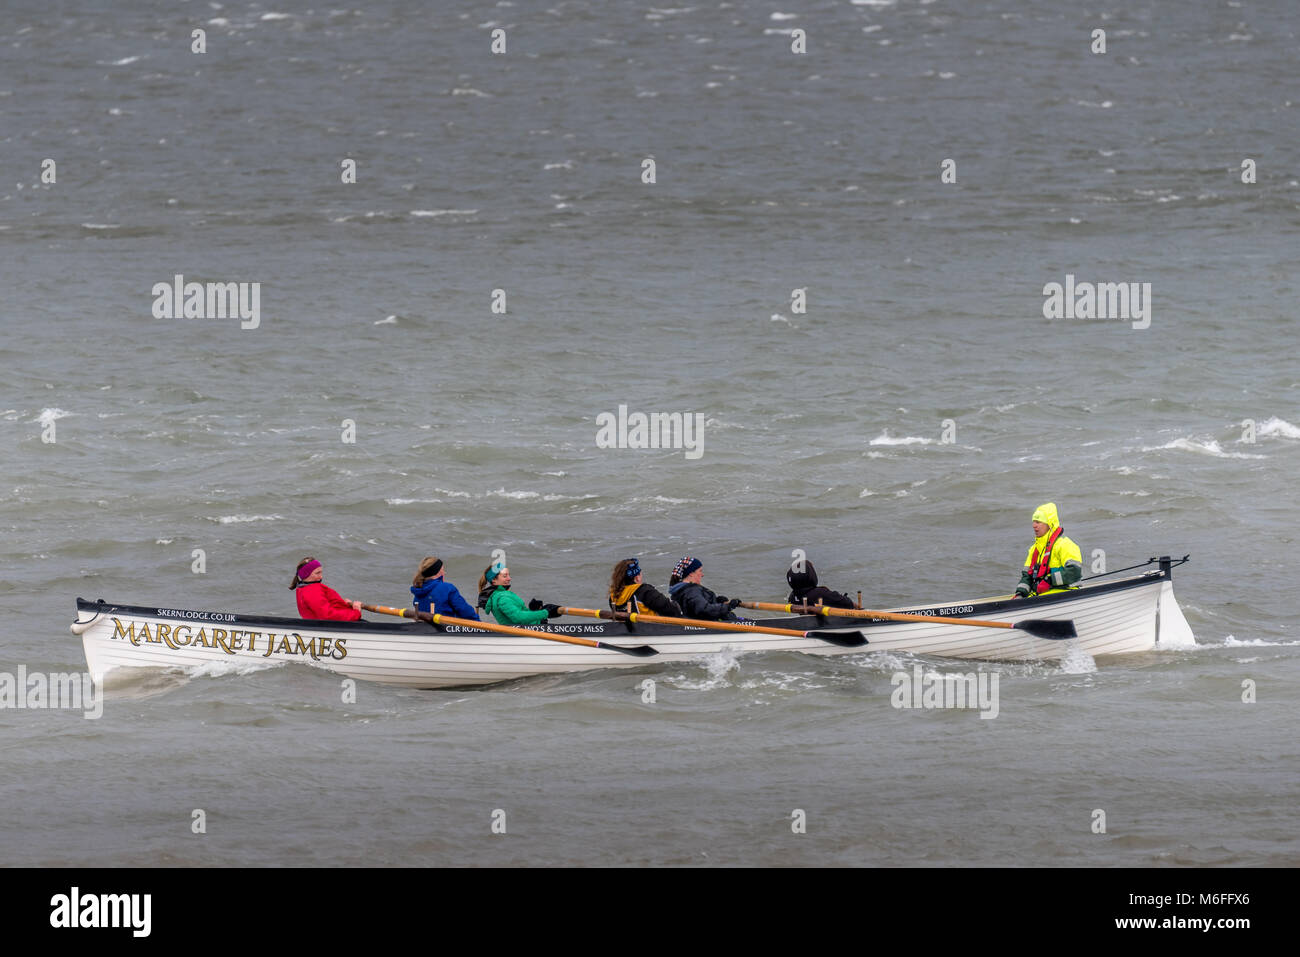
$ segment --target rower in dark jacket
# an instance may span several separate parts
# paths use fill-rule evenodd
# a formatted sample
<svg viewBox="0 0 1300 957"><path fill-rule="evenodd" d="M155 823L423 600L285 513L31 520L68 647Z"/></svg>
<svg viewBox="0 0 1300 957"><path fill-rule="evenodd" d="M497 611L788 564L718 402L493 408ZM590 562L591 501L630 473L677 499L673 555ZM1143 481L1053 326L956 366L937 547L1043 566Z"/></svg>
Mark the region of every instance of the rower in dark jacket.
<svg viewBox="0 0 1300 957"><path fill-rule="evenodd" d="M414 603L418 610L443 615L449 615L476 621L480 620L478 613L463 597L454 585L444 580L445 568L442 560L430 555L423 560L413 580L411 588Z"/></svg>
<svg viewBox="0 0 1300 957"><path fill-rule="evenodd" d="M643 583L641 570L637 558L628 558L617 563L613 570L609 590L609 605L613 611L637 613L646 612L660 616L681 617L682 611L678 604L647 583Z"/></svg>
<svg viewBox="0 0 1300 957"><path fill-rule="evenodd" d="M832 607L851 609L855 608L855 602L848 596L818 585L818 576L812 563L804 559L794 561L786 574L787 581L792 590L787 600L790 604L806 604L811 605L822 604Z"/></svg>
<svg viewBox="0 0 1300 957"><path fill-rule="evenodd" d="M730 599L718 595L702 585L702 563L696 558L685 556L675 567L670 582L669 596L681 607L684 617L708 620L736 622L740 620L731 611L741 603L741 599Z"/></svg>

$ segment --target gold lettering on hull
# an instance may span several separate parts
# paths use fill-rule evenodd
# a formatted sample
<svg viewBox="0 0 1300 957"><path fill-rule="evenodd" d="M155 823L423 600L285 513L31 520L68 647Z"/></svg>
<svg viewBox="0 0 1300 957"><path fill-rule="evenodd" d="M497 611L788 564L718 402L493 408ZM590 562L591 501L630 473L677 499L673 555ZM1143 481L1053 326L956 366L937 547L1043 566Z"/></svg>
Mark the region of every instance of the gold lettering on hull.
<svg viewBox="0 0 1300 957"><path fill-rule="evenodd" d="M245 650L252 652L257 651L257 639L263 636L261 632L213 628L210 633L201 626L196 634L191 625L158 623L152 633L148 623L129 622L113 617L114 631L109 640L125 640L138 647L142 642L162 644L174 650L186 647L195 648L203 647L221 651L232 656ZM267 631L266 649L261 656L284 655L298 658L309 657L313 660L323 659L340 661L347 657L346 638L305 638L299 633L278 634Z"/></svg>

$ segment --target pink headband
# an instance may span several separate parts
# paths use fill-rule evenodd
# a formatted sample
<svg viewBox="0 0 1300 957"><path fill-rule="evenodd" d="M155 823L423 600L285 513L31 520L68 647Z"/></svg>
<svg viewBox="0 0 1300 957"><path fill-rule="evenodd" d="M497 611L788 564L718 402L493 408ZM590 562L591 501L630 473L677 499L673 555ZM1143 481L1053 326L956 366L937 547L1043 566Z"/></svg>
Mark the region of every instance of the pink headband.
<svg viewBox="0 0 1300 957"><path fill-rule="evenodd" d="M321 567L321 562L313 559L299 567L297 571L297 575L300 580L304 580L316 570Z"/></svg>

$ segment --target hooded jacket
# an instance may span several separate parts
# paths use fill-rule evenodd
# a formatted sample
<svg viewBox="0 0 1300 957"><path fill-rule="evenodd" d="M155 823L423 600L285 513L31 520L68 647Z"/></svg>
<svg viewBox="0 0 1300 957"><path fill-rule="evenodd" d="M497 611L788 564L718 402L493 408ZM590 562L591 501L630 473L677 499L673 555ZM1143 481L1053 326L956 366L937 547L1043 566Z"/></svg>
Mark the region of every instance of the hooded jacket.
<svg viewBox="0 0 1300 957"><path fill-rule="evenodd" d="M785 576L792 590L787 600L791 604L805 604L814 605L819 603L832 607L851 609L856 607L855 602L847 596L818 585L818 576L812 563L804 560L802 572L796 571L793 564Z"/></svg>
<svg viewBox="0 0 1300 957"><path fill-rule="evenodd" d="M1054 503L1046 503L1035 510L1031 520L1045 523L1048 527L1046 534L1036 539L1028 551L1016 595L1022 597L1066 591L1081 579L1083 570L1081 552L1077 544L1062 533L1055 535L1060 526L1059 514ZM1050 552L1044 562L1045 553L1050 547Z"/></svg>
<svg viewBox="0 0 1300 957"><path fill-rule="evenodd" d="M415 606L421 611L455 616L476 621L480 620L478 613L463 597L454 585L439 578L428 579L422 586L410 586Z"/></svg>

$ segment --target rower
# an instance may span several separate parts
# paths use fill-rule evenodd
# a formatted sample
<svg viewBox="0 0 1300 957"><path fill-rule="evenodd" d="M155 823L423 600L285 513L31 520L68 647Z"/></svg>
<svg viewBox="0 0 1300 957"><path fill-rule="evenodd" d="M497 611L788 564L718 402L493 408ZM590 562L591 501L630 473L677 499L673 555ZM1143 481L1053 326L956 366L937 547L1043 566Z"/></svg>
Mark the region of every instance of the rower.
<svg viewBox="0 0 1300 957"><path fill-rule="evenodd" d="M296 591L296 599L300 617L304 619L357 621L361 619L361 603L357 601L346 601L334 590L323 584L323 567L320 561L307 556L297 565L290 589Z"/></svg>
<svg viewBox="0 0 1300 957"><path fill-rule="evenodd" d="M719 595L702 585L702 563L696 558L685 556L677 564L670 579L669 596L679 604L685 617L706 620L735 622L739 620L732 610L741 604L741 599L730 599Z"/></svg>
<svg viewBox="0 0 1300 957"><path fill-rule="evenodd" d="M809 605L822 604L832 607L850 609L855 608L855 602L848 596L818 585L818 577L815 569L811 562L801 558L794 561L786 574L787 581L792 590L786 602L793 604L805 604Z"/></svg>
<svg viewBox="0 0 1300 957"><path fill-rule="evenodd" d="M480 620L477 612L463 597L454 585L445 581L445 566L441 559L433 555L424 559L413 579L411 589L415 606L420 611L453 616L476 621Z"/></svg>
<svg viewBox="0 0 1300 957"><path fill-rule="evenodd" d="M1032 517L1032 527L1036 540L1029 550L1014 597L1019 598L1066 591L1082 578L1083 568L1080 547L1064 534L1055 504L1048 502L1035 510Z"/></svg>
<svg viewBox="0 0 1300 957"><path fill-rule="evenodd" d="M559 605L544 603L535 597L526 607L521 598L510 590L512 581L509 569L497 562L485 569L479 581L480 591L477 604L488 612L502 625L525 626L539 624L560 615Z"/></svg>
<svg viewBox="0 0 1300 957"><path fill-rule="evenodd" d="M682 617L682 611L678 604L648 583L644 583L638 558L627 558L614 565L609 588L609 606L615 612L641 613L643 608L653 614L671 617Z"/></svg>

